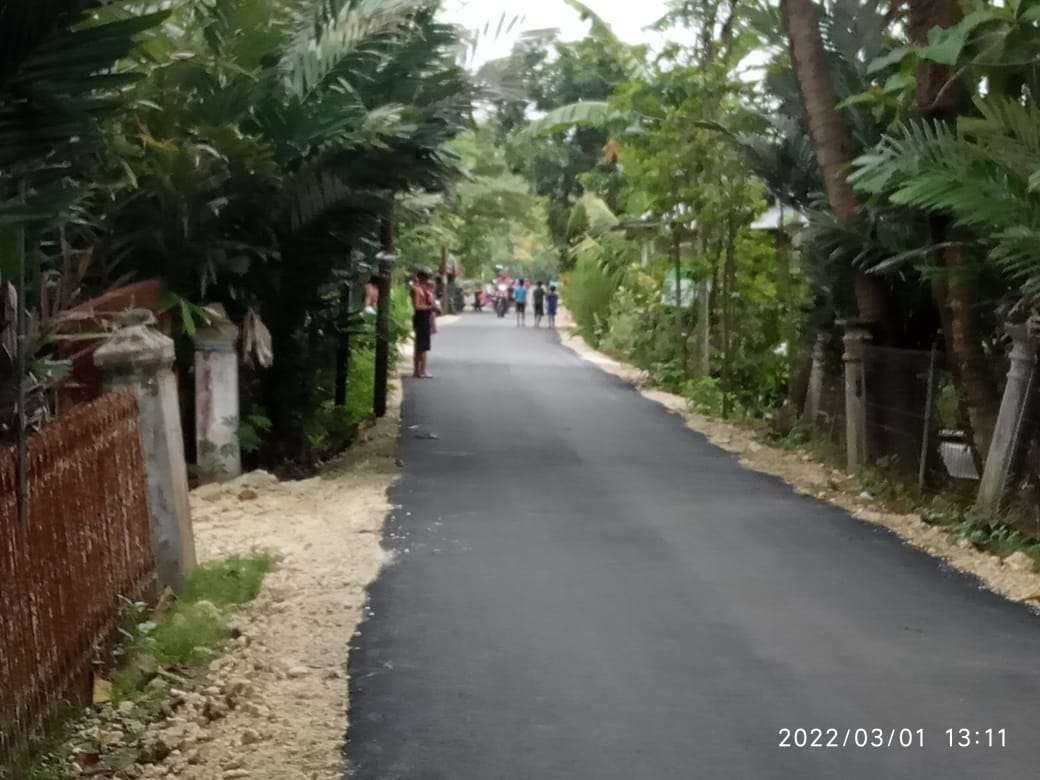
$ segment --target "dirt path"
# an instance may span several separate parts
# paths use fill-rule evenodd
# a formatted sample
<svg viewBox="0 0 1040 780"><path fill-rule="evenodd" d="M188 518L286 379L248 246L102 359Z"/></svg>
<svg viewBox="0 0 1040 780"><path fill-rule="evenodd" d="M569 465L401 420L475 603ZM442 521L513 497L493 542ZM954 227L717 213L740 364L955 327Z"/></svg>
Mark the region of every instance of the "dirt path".
<svg viewBox="0 0 1040 780"><path fill-rule="evenodd" d="M859 519L888 528L910 544L944 561L956 570L975 576L989 589L1013 601L1026 601L1035 606L1040 589L1040 574L1036 573L1031 558L1020 552L1003 559L975 548L968 543L956 541L941 529L924 522L918 514L898 514L884 511L875 501L862 495L845 473L812 460L808 455L791 452L763 444L750 430L690 411L686 400L680 396L647 387L648 376L644 372L594 349L572 330L563 330L562 342L584 359L605 371L635 385L643 396L658 403L684 419L688 427L703 434L716 446L739 455L742 464L751 469L779 477L800 492L843 508Z"/></svg>

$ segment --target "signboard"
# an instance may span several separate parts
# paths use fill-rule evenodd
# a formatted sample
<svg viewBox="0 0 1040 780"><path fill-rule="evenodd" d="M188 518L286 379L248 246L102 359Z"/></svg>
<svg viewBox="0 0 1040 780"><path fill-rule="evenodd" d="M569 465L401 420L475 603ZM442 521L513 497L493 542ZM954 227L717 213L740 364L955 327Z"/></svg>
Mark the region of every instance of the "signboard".
<svg viewBox="0 0 1040 780"><path fill-rule="evenodd" d="M687 277L680 277L680 300L682 308L690 308L697 299L697 281ZM661 301L662 305L675 307L676 303L676 281L674 273L670 273L664 278Z"/></svg>

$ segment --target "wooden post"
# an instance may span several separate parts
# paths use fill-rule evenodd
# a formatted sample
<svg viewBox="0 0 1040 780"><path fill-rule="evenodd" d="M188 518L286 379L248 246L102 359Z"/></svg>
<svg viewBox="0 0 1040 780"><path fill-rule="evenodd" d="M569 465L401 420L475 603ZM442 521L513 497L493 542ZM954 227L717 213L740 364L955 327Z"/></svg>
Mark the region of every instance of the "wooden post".
<svg viewBox="0 0 1040 780"><path fill-rule="evenodd" d="M931 350L926 392L926 399L922 437L921 451L919 463L918 482L919 491L924 489L926 479L931 431L931 421L934 401L935 377L937 366L937 358L938 352L937 347L934 343Z"/></svg>
<svg viewBox="0 0 1040 780"><path fill-rule="evenodd" d="M386 416L389 375L390 324L391 310L390 294L391 290L390 277L392 259L395 253L393 224L389 218L383 218L381 225L381 240L382 248L378 260L379 295L376 326L375 375L374 400L373 409L375 416L380 418Z"/></svg>
<svg viewBox="0 0 1040 780"><path fill-rule="evenodd" d="M350 311L352 287L348 281L341 286L340 294L338 324L339 329L336 356L334 398L334 404L338 407L343 407L347 405L350 362Z"/></svg>
<svg viewBox="0 0 1040 780"><path fill-rule="evenodd" d="M683 323L684 310L682 303L681 252L681 229L677 224L674 228L673 246L675 287L675 303L676 333L681 351L683 375L686 375L688 362L687 347Z"/></svg>

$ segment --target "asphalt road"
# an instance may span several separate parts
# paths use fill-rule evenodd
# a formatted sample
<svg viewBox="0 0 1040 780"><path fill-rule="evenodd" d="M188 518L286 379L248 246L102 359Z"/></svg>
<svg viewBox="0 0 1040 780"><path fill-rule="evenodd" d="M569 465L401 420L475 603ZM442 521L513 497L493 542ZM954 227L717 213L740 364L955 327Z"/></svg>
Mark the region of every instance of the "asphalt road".
<svg viewBox="0 0 1040 780"><path fill-rule="evenodd" d="M404 475L391 496L400 507L388 521L386 543L397 555L371 589L370 613L351 649L350 775L366 778L1018 778L1040 776L1040 617L1000 599L879 529L794 492L775 478L751 472L628 386L581 361L550 334L484 315L468 315L436 336L429 364L437 379L407 384L402 433ZM779 747L782 729L815 729L839 747ZM882 747L856 747L858 729L882 729ZM946 729L969 729L970 747L949 747ZM986 729L1004 730L1006 747L988 747ZM906 738L910 729L914 747L887 746Z"/></svg>

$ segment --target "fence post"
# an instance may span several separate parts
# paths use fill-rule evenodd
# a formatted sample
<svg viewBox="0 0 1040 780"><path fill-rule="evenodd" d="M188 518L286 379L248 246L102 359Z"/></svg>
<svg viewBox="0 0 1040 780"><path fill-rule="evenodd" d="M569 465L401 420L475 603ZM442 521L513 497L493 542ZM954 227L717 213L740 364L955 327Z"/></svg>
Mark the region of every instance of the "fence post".
<svg viewBox="0 0 1040 780"><path fill-rule="evenodd" d="M187 474L176 382L172 369L174 358L174 342L154 327L155 319L150 311L133 309L124 316L124 326L105 344L95 352L94 361L102 375L104 387L109 390L130 390L137 397L139 412L139 435L146 467L152 534L160 585L178 588L195 563L195 552L188 497Z"/></svg>
<svg viewBox="0 0 1040 780"><path fill-rule="evenodd" d="M221 481L241 475L241 453L239 441L239 426L240 410L237 343L238 329L229 319L223 306L219 304L211 304L206 307L211 313L210 323L198 329L195 336L195 407L197 458L200 476L206 481Z"/></svg>
<svg viewBox="0 0 1040 780"><path fill-rule="evenodd" d="M803 412L803 422L810 426L815 426L819 413L825 377L826 350L830 342L830 335L824 332L818 332L812 351L812 362L809 380Z"/></svg>
<svg viewBox="0 0 1040 780"><path fill-rule="evenodd" d="M867 460L866 415L866 397L864 361L866 343L871 337L867 322L851 319L837 323L845 329L844 344L846 433L847 471L854 472L866 464Z"/></svg>
<svg viewBox="0 0 1040 780"><path fill-rule="evenodd" d="M1011 478L1021 459L1029 439L1024 423L1029 411L1034 392L1034 387L1037 365L1037 343L1025 324L1007 325L1006 331L1012 339L1013 345L1009 355L1009 367L1006 384L992 440L986 460L975 505L976 510L990 515L999 511Z"/></svg>

